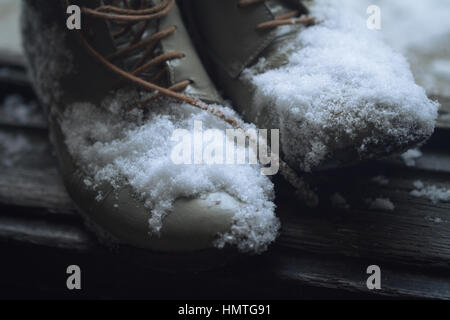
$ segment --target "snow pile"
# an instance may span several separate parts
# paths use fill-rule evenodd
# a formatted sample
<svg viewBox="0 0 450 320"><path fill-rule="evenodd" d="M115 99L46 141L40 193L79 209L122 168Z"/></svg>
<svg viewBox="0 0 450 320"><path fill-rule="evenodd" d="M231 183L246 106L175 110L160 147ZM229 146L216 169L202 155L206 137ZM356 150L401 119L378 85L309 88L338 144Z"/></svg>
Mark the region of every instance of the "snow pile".
<svg viewBox="0 0 450 320"><path fill-rule="evenodd" d="M3 102L0 106L0 118L2 122L6 122L21 125L26 125L45 126L46 121L43 115L36 102L28 102L24 101L23 97L17 94L7 95Z"/></svg>
<svg viewBox="0 0 450 320"><path fill-rule="evenodd" d="M154 104L145 117L141 111L123 113L124 106L133 105L137 100L137 96L119 93L104 100L101 108L85 103L77 103L69 107L63 116L62 127L70 152L89 177L85 186L93 188L106 181L116 188L124 184L129 184L145 204L149 211L149 226L152 233L158 234L162 226L164 218L170 211L175 200L181 197L200 197L209 193L223 191L241 201L243 206L235 213L233 227L229 233L221 235L216 244L219 248L227 244L233 244L243 251L261 252L276 238L280 224L274 214L273 193L273 183L265 176L261 175L259 166L253 165L175 165L171 159L171 151L177 143L170 140L175 129L183 128L191 131L195 121L202 121L204 130L216 128L221 129L229 128L222 120L207 112L201 111L191 106L172 102L162 101ZM236 116L229 108L218 107L226 114Z"/></svg>
<svg viewBox="0 0 450 320"><path fill-rule="evenodd" d="M274 213L275 206L272 201L274 196L273 183L265 176L261 175L259 166L241 165L174 165L171 160L171 151L176 142L170 141L173 131L180 128L191 130L195 120L203 121L204 130L212 128L226 128L225 122L207 112L202 112L191 106L161 101L153 104L148 113L138 112L122 113L123 109L145 99L136 92L119 92L105 99L100 106L81 101L70 105L60 101L62 97L62 81L68 74L72 74L75 60L68 48L70 47L65 38L65 25L47 21L44 10L36 10L30 0L23 16L23 29L25 52L30 64L30 72L39 95L45 106L49 106L54 118L60 118L69 152L86 174L85 187L95 190L98 185L106 182L117 188L124 185L130 185L137 197L141 199L149 213L149 228L151 233L158 234L164 222L164 217L169 214L175 200L182 197L201 197L214 192L226 192L241 202L241 206L234 216L233 226L228 233L220 235L215 245L221 247L228 244L235 245L242 251L261 252L276 238L280 224ZM221 108L225 114L236 116L229 108ZM103 194L98 194L98 200L102 199ZM59 110L65 110L62 115Z"/></svg>
<svg viewBox="0 0 450 320"><path fill-rule="evenodd" d="M8 168L16 166L21 160L31 152L34 151L33 145L25 136L0 132L0 167L4 167Z"/></svg>
<svg viewBox="0 0 450 320"><path fill-rule="evenodd" d="M410 193L412 196L417 197L429 199L432 203L436 204L440 202L450 202L450 189L446 188L440 188L434 185L425 186L422 181L419 180L414 182L414 187L417 188Z"/></svg>
<svg viewBox="0 0 450 320"><path fill-rule="evenodd" d="M401 156L403 160L406 165L411 167L416 165L416 160L423 156L423 153L418 149L411 149L409 150L401 155Z"/></svg>
<svg viewBox="0 0 450 320"><path fill-rule="evenodd" d="M339 193L334 193L330 198L330 199L332 206L337 208L344 209L349 209L350 207L350 205L348 204L346 199Z"/></svg>
<svg viewBox="0 0 450 320"><path fill-rule="evenodd" d="M263 117L270 117L272 124L280 127L283 151L288 161L302 170L308 171L324 163L327 157L332 157L333 151L346 149L355 146L356 152L367 157L373 156L372 149L383 149L383 152L395 152L397 148L421 141L433 133L438 105L427 98L424 90L415 84L408 64L404 58L384 44L379 34L368 29L366 25L366 18L352 10L350 4L356 1L341 1L324 0L315 2L311 14L316 17L320 23L301 31L297 36L295 41L286 41L280 52L291 52L287 56L287 63L276 69L270 69L271 61L263 58L255 65L244 71L242 79L254 87L254 100L252 108L258 110L259 121L263 122Z"/></svg>
<svg viewBox="0 0 450 320"><path fill-rule="evenodd" d="M433 217L427 216L426 215L425 220L430 221L435 223L439 223L438 224L443 222L443 220L439 217Z"/></svg>
<svg viewBox="0 0 450 320"><path fill-rule="evenodd" d="M411 66L415 79L419 85L425 88L428 93L446 96L450 95L450 21L450 2L446 0L376 0L354 0L352 1L340 1L343 8L357 12L366 19L368 18L366 11L369 6L376 5L381 9L381 30L374 30L375 33L379 33L392 48L405 55Z"/></svg>
<svg viewBox="0 0 450 320"><path fill-rule="evenodd" d="M430 93L450 96L450 2L446 0L394 0L379 0L375 2L371 0L365 0L366 4L377 4L381 9L382 27L381 32L383 36L391 46L405 55L411 64L416 81Z"/></svg>
<svg viewBox="0 0 450 320"><path fill-rule="evenodd" d="M369 199L367 202L370 204L369 209L372 210L395 211L395 206L390 199L386 198L378 198L374 200L373 201Z"/></svg>

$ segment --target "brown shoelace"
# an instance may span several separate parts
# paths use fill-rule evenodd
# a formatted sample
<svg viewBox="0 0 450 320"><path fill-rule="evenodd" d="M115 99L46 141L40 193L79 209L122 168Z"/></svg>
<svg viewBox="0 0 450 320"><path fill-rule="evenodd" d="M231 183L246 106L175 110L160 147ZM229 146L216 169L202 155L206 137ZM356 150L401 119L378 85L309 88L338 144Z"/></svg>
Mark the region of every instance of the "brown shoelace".
<svg viewBox="0 0 450 320"><path fill-rule="evenodd" d="M295 10L281 15L277 16L272 20L258 24L257 29L259 30L272 29L284 25L300 24L305 25L311 25L315 23L315 17L299 17L301 11ZM249 6L266 1L267 0L239 0L238 5L241 7L245 7Z"/></svg>
<svg viewBox="0 0 450 320"><path fill-rule="evenodd" d="M103 5L94 9L83 7L81 12L91 17L107 20L121 29L112 36L118 38L132 35L132 39L125 48L118 50L112 54L105 57L92 47L81 32L77 32L80 42L92 56L109 70L131 83L151 92L156 92L153 97L134 106L129 107L128 110L136 108L145 108L149 103L162 96L174 99L182 103L186 103L203 110L207 111L220 118L235 128L244 130L237 120L229 117L219 110L201 101L180 93L190 84L190 80L182 81L166 88L156 84L165 74L164 67L150 82L138 76L150 68L160 65L169 60L182 58L184 54L178 51L173 51L161 54L147 61L152 55L160 40L176 32L175 26L157 32L145 39L143 37L151 21L166 16L175 5L175 0L163 0L159 4L149 7L147 0L141 0L139 9L132 8L128 0L115 0L112 5ZM311 191L306 183L282 159L278 159L280 164L280 171L287 181L297 190L297 194L308 204L313 205L317 203L317 196ZM131 70L127 71L112 62L118 59L123 58L139 49L144 50L141 58L136 62ZM261 28L271 28L281 25L294 23L288 18L299 14L292 12L277 19ZM248 5L265 0L241 0L242 5ZM66 0L67 5L70 6L70 0Z"/></svg>

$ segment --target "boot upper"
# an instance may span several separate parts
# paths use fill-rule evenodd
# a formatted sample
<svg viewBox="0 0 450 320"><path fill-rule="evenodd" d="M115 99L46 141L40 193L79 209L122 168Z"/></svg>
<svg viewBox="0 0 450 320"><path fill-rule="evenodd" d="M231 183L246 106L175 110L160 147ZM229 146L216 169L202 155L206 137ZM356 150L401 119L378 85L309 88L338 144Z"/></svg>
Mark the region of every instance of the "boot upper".
<svg viewBox="0 0 450 320"><path fill-rule="evenodd" d="M139 60L145 63L161 55L176 51L183 53L145 70L138 75L142 81L149 81L160 73L157 83L162 88L171 88L181 82L189 81L188 85L182 87L183 95L208 103L223 102L204 69L187 33L176 5L163 17L148 25L141 36L146 37L170 28L176 31L161 39L150 56L144 58L145 52L139 49L120 59L108 58L130 45L129 37L118 38L113 35L120 30L109 21L83 14L81 33L91 51L80 41L78 32L66 29L66 1L49 2L42 0L26 0L23 6L23 29L25 48L35 88L48 113L51 136L60 166L61 173L70 194L83 213L88 224L104 239L123 244L162 251L191 251L234 244L244 251L261 252L274 240L279 226L274 214L272 186L269 180L258 176L259 171L250 165L236 171L223 169L217 170L204 166L175 166L170 163L170 129L189 129L194 120L202 120L208 128L225 129L228 125L216 116L184 103L153 99L158 92L147 92L101 64L92 51L129 74L133 73L133 65ZM84 9L96 10L104 2L88 0L70 1ZM148 110L132 109L130 113L123 112L143 100L150 101ZM247 174L254 176L251 189L244 180ZM233 116L232 111L223 107L216 107ZM246 195L246 189L255 191Z"/></svg>

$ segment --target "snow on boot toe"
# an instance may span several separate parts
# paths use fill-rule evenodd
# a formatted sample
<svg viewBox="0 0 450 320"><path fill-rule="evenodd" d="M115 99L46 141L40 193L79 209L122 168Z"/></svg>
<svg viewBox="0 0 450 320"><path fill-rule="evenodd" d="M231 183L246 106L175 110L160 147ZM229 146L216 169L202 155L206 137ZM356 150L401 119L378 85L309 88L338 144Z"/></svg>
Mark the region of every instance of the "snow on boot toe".
<svg viewBox="0 0 450 320"><path fill-rule="evenodd" d="M367 29L364 19L353 12L341 10L338 3L330 1L318 1L311 9L310 14L317 17L319 23L300 32L294 37L277 44L277 50L287 56L286 63L276 68L270 68L271 57L262 57L257 64L245 70L242 79L254 89L252 108L262 111L259 118L269 117L280 126L282 150L290 164L300 170L308 171L350 164L363 160L401 152L426 140L433 133L438 104L428 99L424 90L415 83L407 61L387 46L374 31Z"/></svg>

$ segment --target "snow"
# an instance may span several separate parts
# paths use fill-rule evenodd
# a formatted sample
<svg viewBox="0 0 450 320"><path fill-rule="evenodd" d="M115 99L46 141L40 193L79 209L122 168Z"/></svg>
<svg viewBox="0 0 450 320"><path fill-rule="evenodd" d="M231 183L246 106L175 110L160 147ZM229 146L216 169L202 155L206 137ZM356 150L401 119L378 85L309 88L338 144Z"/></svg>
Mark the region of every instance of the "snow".
<svg viewBox="0 0 450 320"><path fill-rule="evenodd" d="M39 110L38 104L34 101L29 102L25 101L23 97L16 94L12 94L5 97L2 103L0 103L0 118L2 122L13 123L17 125L27 125L46 126L46 121L40 109Z"/></svg>
<svg viewBox="0 0 450 320"><path fill-rule="evenodd" d="M34 151L33 145L25 136L21 135L3 132L0 132L0 167L8 168L15 167L29 152Z"/></svg>
<svg viewBox="0 0 450 320"><path fill-rule="evenodd" d="M349 209L350 207L350 206L347 202L347 200L339 193L335 193L331 196L330 200L332 205L337 208L345 209Z"/></svg>
<svg viewBox="0 0 450 320"><path fill-rule="evenodd" d="M386 198L376 198L374 201L370 200L370 205L369 209L372 210L395 211L395 206L390 199Z"/></svg>
<svg viewBox="0 0 450 320"><path fill-rule="evenodd" d="M406 165L412 167L416 165L416 160L422 157L423 155L423 153L418 149L411 149L401 155L401 157Z"/></svg>
<svg viewBox="0 0 450 320"><path fill-rule="evenodd" d="M385 186L389 184L389 179L384 176L380 175L372 178L371 181L381 186Z"/></svg>
<svg viewBox="0 0 450 320"><path fill-rule="evenodd" d="M62 126L70 152L89 177L85 182L86 187L95 189L100 183L107 182L116 188L128 183L145 204L149 211L149 227L151 233L158 234L161 229L165 215L169 214L175 200L181 197L202 197L209 193L223 191L240 200L242 204L235 214L231 232L221 235L215 246L222 247L227 244L233 244L243 251L262 252L277 236L279 223L274 214L275 207L272 201L274 196L273 184L267 177L261 174L259 165L176 165L171 160L171 151L177 142L171 141L172 132L180 128L192 130L195 121L202 121L205 130L209 128L226 129L229 125L211 114L188 105L165 101L155 103L145 117L142 112L123 113L124 106L132 104L139 94L120 92L105 99L100 107L85 103L79 103L69 106L63 117ZM228 108L216 106L225 113L234 117L235 113Z"/></svg>
<svg viewBox="0 0 450 320"><path fill-rule="evenodd" d="M282 149L288 162L300 170L309 171L321 165L338 150L353 146L360 155L369 158L373 156L372 146L382 146L389 140L386 152L395 152L397 147L419 142L430 136L433 131L437 114L438 104L429 100L422 88L416 85L408 64L403 56L395 52L383 42L379 34L368 29L365 18L353 10L351 4L356 1L341 1L324 0L316 1L312 8L311 14L321 23L305 29L299 33L294 41L289 41L278 51L288 53L288 62L277 69L269 69L270 61L263 59L250 68L245 70L242 79L254 87L253 109L257 110L256 118L270 117L272 124L280 127Z"/></svg>
<svg viewBox="0 0 450 320"><path fill-rule="evenodd" d="M215 246L236 245L241 251L260 253L276 238L280 225L275 213L273 184L268 177L261 174L259 165L175 165L171 160L171 150L176 142L170 140L174 129L192 129L195 120L202 121L204 129L225 129L229 126L222 120L208 112L200 111L192 106L163 100L153 103L147 114L141 111L123 112L125 108L145 99L149 95L132 90L115 92L96 105L83 101L71 103L61 102L62 96L61 79L74 70L74 59L66 45L63 29L65 26L43 22L43 16L31 8L24 11L23 23L26 55L30 63L30 71L39 96L48 107L53 119L59 119L69 152L85 174L84 185L96 191L101 183L108 183L116 189L128 184L148 210L149 233L158 235L166 217L171 211L174 201L180 198L206 197L209 193L225 192L240 202L240 207L235 211L231 230L218 236ZM230 108L215 106L227 115L237 117ZM98 191L96 200L101 201L105 195Z"/></svg>
<svg viewBox="0 0 450 320"><path fill-rule="evenodd" d="M423 189L425 185L424 184L422 181L418 180L413 183L413 184L415 188L419 189Z"/></svg>
<svg viewBox="0 0 450 320"><path fill-rule="evenodd" d="M425 220L433 222L438 224L443 222L443 220L439 217L433 217L427 216L426 215Z"/></svg>
<svg viewBox="0 0 450 320"><path fill-rule="evenodd" d="M436 204L440 202L450 202L450 189L442 187L439 187L435 185L430 185L426 186L422 181L419 180L414 182L414 187L417 188L409 193L415 197L424 198L429 199L432 203Z"/></svg>
<svg viewBox="0 0 450 320"><path fill-rule="evenodd" d="M450 92L450 18L450 2L446 0L359 0L339 1L345 9L357 12L366 19L368 18L366 11L369 5L377 5L381 11L381 30L372 31L380 34L391 47L405 56L410 64L416 81L420 86L424 87L429 94L448 96Z"/></svg>
<svg viewBox="0 0 450 320"><path fill-rule="evenodd" d="M368 3L380 5L382 17L382 35L391 46L405 55L411 64L415 78L418 84L424 87L428 93L448 96L450 93L450 2L446 0L380 0L376 1L364 0Z"/></svg>

